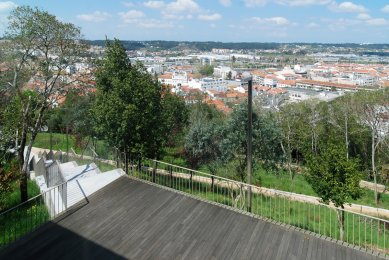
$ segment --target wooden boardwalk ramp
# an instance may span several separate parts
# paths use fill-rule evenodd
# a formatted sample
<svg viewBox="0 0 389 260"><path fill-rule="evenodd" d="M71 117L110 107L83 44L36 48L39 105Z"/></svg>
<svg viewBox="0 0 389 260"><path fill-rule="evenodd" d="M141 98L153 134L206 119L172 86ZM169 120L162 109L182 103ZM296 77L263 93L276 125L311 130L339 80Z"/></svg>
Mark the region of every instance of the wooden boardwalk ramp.
<svg viewBox="0 0 389 260"><path fill-rule="evenodd" d="M191 259L333 259L379 259L376 256L295 230L264 221L221 207L204 202L161 188L125 177L120 178L89 197L89 203L58 219L45 225L6 248L0 254L0 259Z"/></svg>

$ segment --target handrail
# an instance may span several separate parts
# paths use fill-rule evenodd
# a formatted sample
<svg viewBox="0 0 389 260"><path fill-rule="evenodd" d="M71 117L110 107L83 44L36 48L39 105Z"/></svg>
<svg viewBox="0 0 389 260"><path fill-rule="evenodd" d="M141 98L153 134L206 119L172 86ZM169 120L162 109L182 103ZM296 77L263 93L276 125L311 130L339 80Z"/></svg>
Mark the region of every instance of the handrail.
<svg viewBox="0 0 389 260"><path fill-rule="evenodd" d="M261 189L265 188L265 189L273 191L276 193L286 196L302 196L312 198L317 198L317 197L301 194L285 191L270 188L262 187L257 186L238 181L207 173L195 170L180 166L153 159L146 159L148 160L162 164L174 167L179 168L195 173L201 174L209 177L218 179L223 180L229 182L233 182L240 185L257 189ZM384 222L389 223L389 220L375 217L357 212L351 211L337 207L322 203L318 200L318 205L326 206L326 207L358 215L362 217L365 217ZM373 209L379 209L370 206L358 205L360 206L367 207ZM149 167L152 168L154 167Z"/></svg>
<svg viewBox="0 0 389 260"><path fill-rule="evenodd" d="M63 185L68 183L68 181L67 181L52 187L42 193L31 198L26 201L23 202L15 206L0 213L0 217L1 216L14 210L34 200L35 200L40 197L49 192L50 192L55 189L58 188Z"/></svg>
<svg viewBox="0 0 389 260"><path fill-rule="evenodd" d="M370 251L374 254L389 256L389 220L383 218L379 215L387 212L370 211L364 207L365 212L358 213L359 208L346 206L342 208L336 207L332 204L324 204L316 197L309 196L265 188L226 178L152 159L146 158L138 163L131 163L129 174L135 178L166 187L215 204L225 206L240 212L245 212L251 215L300 229L305 230L350 246L355 246L361 250ZM251 200L247 199L251 193Z"/></svg>

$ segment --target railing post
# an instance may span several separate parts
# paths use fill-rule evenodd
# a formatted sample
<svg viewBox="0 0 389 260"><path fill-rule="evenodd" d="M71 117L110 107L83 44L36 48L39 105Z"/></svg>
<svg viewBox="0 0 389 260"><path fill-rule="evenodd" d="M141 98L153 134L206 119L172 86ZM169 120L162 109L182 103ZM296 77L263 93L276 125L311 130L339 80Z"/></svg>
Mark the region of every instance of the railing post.
<svg viewBox="0 0 389 260"><path fill-rule="evenodd" d="M154 161L154 167L152 173L152 182L155 183L156 183L156 173L158 165L158 163L155 159Z"/></svg>
<svg viewBox="0 0 389 260"><path fill-rule="evenodd" d="M128 167L128 158L129 160L128 156L127 151L126 149L124 153L125 159L124 157L125 161L125 172L127 176L129 174Z"/></svg>
<svg viewBox="0 0 389 260"><path fill-rule="evenodd" d="M169 167L168 170L169 168L170 178L170 186L172 189L173 185L173 168L170 164L168 167Z"/></svg>
<svg viewBox="0 0 389 260"><path fill-rule="evenodd" d="M65 182L65 210L67 211L68 208L67 203L67 182Z"/></svg>

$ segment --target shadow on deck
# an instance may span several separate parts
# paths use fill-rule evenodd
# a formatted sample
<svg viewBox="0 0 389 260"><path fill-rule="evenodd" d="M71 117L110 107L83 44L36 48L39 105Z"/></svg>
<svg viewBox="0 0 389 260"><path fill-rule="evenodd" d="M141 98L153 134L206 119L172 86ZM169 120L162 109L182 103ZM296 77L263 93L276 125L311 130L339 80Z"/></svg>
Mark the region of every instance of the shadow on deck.
<svg viewBox="0 0 389 260"><path fill-rule="evenodd" d="M283 259L379 259L376 256L304 233L261 220L227 209L204 202L164 189L125 177L122 177L91 196L88 204L63 217L45 225L6 248L0 254L0 259L128 259Z"/></svg>

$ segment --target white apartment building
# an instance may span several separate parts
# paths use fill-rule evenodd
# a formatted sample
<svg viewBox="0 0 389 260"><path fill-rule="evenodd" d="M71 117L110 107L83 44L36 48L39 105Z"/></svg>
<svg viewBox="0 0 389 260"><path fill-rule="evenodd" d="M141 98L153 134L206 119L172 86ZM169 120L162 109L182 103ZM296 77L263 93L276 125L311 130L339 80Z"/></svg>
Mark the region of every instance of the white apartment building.
<svg viewBox="0 0 389 260"><path fill-rule="evenodd" d="M215 90L219 92L226 92L227 90L228 85L228 81L225 80L221 78L217 79L209 78L203 78L199 80L195 79L189 81L189 87L194 89L198 89L204 92L208 91L209 90Z"/></svg>
<svg viewBox="0 0 389 260"><path fill-rule="evenodd" d="M276 75L267 75L264 79L264 85L268 87L272 87L271 88L278 86L277 85L278 80Z"/></svg>
<svg viewBox="0 0 389 260"><path fill-rule="evenodd" d="M260 85L264 85L264 80L267 74L266 72L258 70L253 70L255 71L251 71L251 74L253 78L253 83L256 84Z"/></svg>
<svg viewBox="0 0 389 260"><path fill-rule="evenodd" d="M176 71L171 74L167 74L159 76L158 79L159 82L166 85L175 86L173 87L184 85L188 85L189 79L188 74L184 71Z"/></svg>
<svg viewBox="0 0 389 260"><path fill-rule="evenodd" d="M219 66L214 68L214 72L213 75L218 78L226 79L228 78L228 74L231 73L231 78L235 78L237 74L237 72L232 70L230 67L226 66Z"/></svg>

